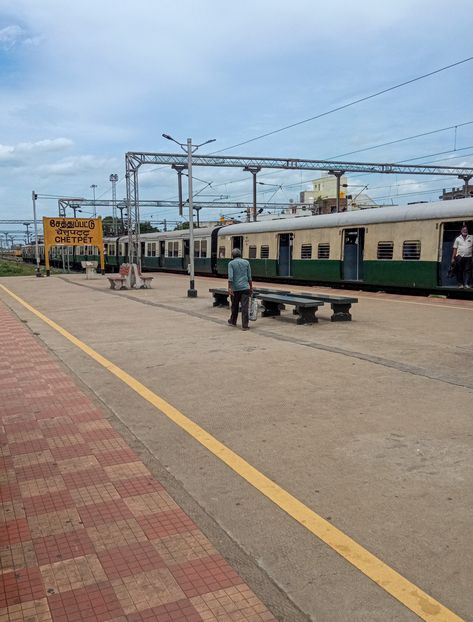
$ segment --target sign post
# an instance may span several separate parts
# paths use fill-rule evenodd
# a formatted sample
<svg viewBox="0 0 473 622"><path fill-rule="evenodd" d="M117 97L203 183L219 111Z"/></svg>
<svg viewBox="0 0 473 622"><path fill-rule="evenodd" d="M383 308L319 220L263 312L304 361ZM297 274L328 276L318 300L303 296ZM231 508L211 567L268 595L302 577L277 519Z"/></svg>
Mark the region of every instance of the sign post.
<svg viewBox="0 0 473 622"><path fill-rule="evenodd" d="M102 222L101 217L88 219L83 218L43 217L44 245L46 275L50 277L49 251L52 246L93 246L97 247L99 252L101 273L104 274L105 270Z"/></svg>

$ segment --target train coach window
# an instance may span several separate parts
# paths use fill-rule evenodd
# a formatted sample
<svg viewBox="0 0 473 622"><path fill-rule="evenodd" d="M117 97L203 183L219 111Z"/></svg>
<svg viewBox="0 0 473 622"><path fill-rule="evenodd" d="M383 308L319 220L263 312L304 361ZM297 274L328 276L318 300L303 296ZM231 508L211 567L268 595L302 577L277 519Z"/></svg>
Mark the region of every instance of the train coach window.
<svg viewBox="0 0 473 622"><path fill-rule="evenodd" d="M302 244L301 247L301 259L311 259L312 257L312 244Z"/></svg>
<svg viewBox="0 0 473 622"><path fill-rule="evenodd" d="M318 259L329 259L330 255L330 244L328 243L319 243L318 246Z"/></svg>
<svg viewBox="0 0 473 622"><path fill-rule="evenodd" d="M201 243L201 258L206 258L207 256L207 240L202 240Z"/></svg>
<svg viewBox="0 0 473 622"><path fill-rule="evenodd" d="M173 242L168 242L167 251L167 255L168 257L172 257L173 255Z"/></svg>
<svg viewBox="0 0 473 622"><path fill-rule="evenodd" d="M378 242L377 253L377 259L382 260L393 260L393 246L394 246L393 242L384 241Z"/></svg>
<svg viewBox="0 0 473 622"><path fill-rule="evenodd" d="M421 243L418 239L413 241L403 241L403 249L402 256L404 260L419 260L421 255Z"/></svg>
<svg viewBox="0 0 473 622"><path fill-rule="evenodd" d="M156 257L156 243L150 243L148 247L148 255L152 257Z"/></svg>
<svg viewBox="0 0 473 622"><path fill-rule="evenodd" d="M201 244L199 240L195 240L197 241L194 241L194 257L199 258L200 256L200 244Z"/></svg>
<svg viewBox="0 0 473 622"><path fill-rule="evenodd" d="M260 251L260 258L263 259L268 259L269 257L269 246L267 245L262 245Z"/></svg>
<svg viewBox="0 0 473 622"><path fill-rule="evenodd" d="M177 241L173 243L174 248L173 252L173 256L176 257L180 256L179 255L179 241L178 243Z"/></svg>
<svg viewBox="0 0 473 622"><path fill-rule="evenodd" d="M249 259L256 259L257 255L257 247L253 245L254 246L249 246Z"/></svg>
<svg viewBox="0 0 473 622"><path fill-rule="evenodd" d="M219 258L225 258L225 248L224 246L220 246L219 248L218 255Z"/></svg>

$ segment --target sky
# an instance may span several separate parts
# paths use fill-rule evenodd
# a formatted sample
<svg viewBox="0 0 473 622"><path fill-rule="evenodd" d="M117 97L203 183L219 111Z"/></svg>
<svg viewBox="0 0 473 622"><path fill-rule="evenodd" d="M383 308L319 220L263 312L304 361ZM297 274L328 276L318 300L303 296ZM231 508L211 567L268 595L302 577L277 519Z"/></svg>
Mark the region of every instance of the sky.
<svg viewBox="0 0 473 622"><path fill-rule="evenodd" d="M318 2L311 0L241 0L232 3L219 0L113 0L0 0L0 220L32 218L31 191L39 193L38 216L57 214L57 196L93 198L92 184L96 185L96 198L111 199L110 173L118 174L117 198L124 198L125 153L129 151L176 152L180 148L161 137L164 132L184 143L189 136L198 144L212 138L217 141L200 149L201 154L223 150L226 155L320 159L337 158L353 161L431 163L456 166L473 166L473 60L332 114L232 149L226 148L325 112L472 56L473 9L470 0L452 0L447 4L438 0L398 0L389 4L370 0ZM394 204L437 199L443 188L461 185L455 178L349 174L350 193L356 194L361 188L381 204ZM239 169L194 168L194 192L208 201L252 201L251 175ZM319 172L261 171L258 200L270 203L296 200ZM140 172L140 196L146 200L177 199L177 174L168 167L143 167ZM182 220L173 208L144 208L142 217L172 222ZM218 207L200 215L205 219L231 214ZM25 229L21 226L8 227L0 222L0 231ZM382 147L377 145L405 138L409 139ZM103 217L111 212L98 208Z"/></svg>

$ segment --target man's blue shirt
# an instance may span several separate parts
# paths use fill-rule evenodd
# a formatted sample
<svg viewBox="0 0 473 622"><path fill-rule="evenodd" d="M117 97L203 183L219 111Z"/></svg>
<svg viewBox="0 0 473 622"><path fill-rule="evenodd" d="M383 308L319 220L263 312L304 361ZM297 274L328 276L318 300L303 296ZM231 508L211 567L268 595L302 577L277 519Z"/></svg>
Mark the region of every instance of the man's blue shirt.
<svg viewBox="0 0 473 622"><path fill-rule="evenodd" d="M247 260L240 258L235 258L228 263L228 280L232 283L232 287L234 291L246 290L250 288L250 281L252 280L250 264Z"/></svg>

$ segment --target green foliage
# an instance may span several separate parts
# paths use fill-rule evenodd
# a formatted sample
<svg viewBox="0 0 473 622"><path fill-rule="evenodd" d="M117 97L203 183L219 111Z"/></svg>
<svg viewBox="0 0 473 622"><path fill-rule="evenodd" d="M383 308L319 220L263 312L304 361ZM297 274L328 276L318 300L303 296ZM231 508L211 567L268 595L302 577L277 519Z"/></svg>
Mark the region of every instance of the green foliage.
<svg viewBox="0 0 473 622"><path fill-rule="evenodd" d="M0 260L0 277L9 276L20 276L35 275L35 267L29 264L25 264L22 262L8 261L4 261Z"/></svg>
<svg viewBox="0 0 473 622"><path fill-rule="evenodd" d="M149 221L145 221L140 223L140 232L142 233L146 233L159 232L159 228L153 227Z"/></svg>
<svg viewBox="0 0 473 622"><path fill-rule="evenodd" d="M182 223L178 223L175 228L174 230L185 230L189 229L189 222L184 222Z"/></svg>

